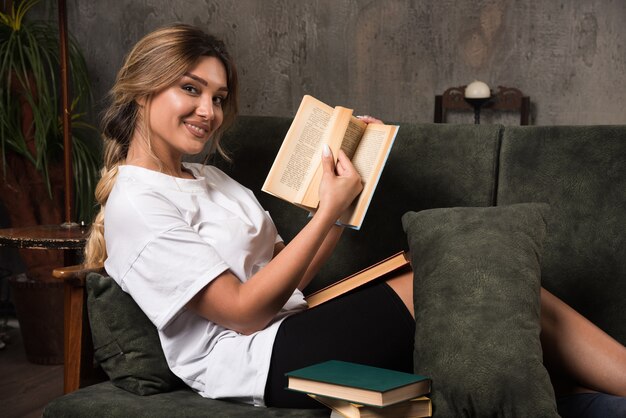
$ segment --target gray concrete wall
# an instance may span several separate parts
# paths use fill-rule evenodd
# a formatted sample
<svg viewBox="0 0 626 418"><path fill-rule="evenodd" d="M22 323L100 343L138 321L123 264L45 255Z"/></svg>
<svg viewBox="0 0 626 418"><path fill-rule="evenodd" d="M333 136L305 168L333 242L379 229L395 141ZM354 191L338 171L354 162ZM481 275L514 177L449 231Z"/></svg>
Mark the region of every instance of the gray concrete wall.
<svg viewBox="0 0 626 418"><path fill-rule="evenodd" d="M425 122L433 121L434 94L441 94L447 87L463 85L479 78L494 88L498 85L517 87L531 98L533 124L626 124L626 0L620 0L464 0L380 0L320 0L314 1L278 0L67 0L69 27L84 49L92 75L96 98L102 99L111 85L125 53L138 38L154 28L175 21L195 24L222 37L227 43L238 64L241 78L241 114L292 116L304 94L311 94L330 104L353 107L356 113L376 115L386 120ZM459 115L455 121L472 123L471 115Z"/></svg>

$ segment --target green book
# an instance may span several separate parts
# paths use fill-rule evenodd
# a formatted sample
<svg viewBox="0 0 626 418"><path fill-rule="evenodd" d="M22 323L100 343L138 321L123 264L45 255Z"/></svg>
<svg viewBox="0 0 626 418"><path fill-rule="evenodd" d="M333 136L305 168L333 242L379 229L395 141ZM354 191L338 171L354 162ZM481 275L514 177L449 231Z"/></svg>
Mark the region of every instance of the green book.
<svg viewBox="0 0 626 418"><path fill-rule="evenodd" d="M316 395L321 395L363 404L383 407L430 393L431 380L424 376L375 367L343 361L331 360L286 373L288 380L288 389Z"/></svg>

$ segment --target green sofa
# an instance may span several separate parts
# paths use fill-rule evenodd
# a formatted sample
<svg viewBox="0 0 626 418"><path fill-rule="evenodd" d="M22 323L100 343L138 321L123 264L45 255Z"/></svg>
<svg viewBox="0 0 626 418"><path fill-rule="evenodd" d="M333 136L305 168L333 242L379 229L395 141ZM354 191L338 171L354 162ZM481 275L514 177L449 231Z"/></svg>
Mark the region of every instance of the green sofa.
<svg viewBox="0 0 626 418"><path fill-rule="evenodd" d="M421 212L429 215L417 230L426 238L442 229L426 210L438 208L476 208L481 220L473 233L480 233L492 227L481 222L494 220L501 235L510 230L514 245L518 226L508 226L507 218L519 219L521 229L545 221L538 227L532 227L535 245L533 251L539 260L541 285L562 298L622 343L626 343L626 233L626 126L525 126L429 124L402 124L361 231L347 230L334 255L307 291L313 291L398 251L411 247L414 268L421 274L414 290L424 300L436 300L435 282L429 280L433 265L415 257L431 257L435 246L446 252L439 239L418 242L412 217ZM96 357L113 379L84 387L54 400L45 408L44 417L122 416L126 417L197 416L226 417L298 417L329 416L328 410L291 410L271 408L256 408L224 401L204 399L183 387L163 369L163 358L145 360L141 347L123 348L124 338L135 341L149 337L145 351L159 351L155 329L136 310L131 298L120 297L110 279L93 273L87 281L89 315L97 350ZM287 118L241 116L222 142L233 157L233 163L218 163L226 171L253 191L272 216L283 238L288 242L307 221L307 213L259 190L290 123ZM454 404L463 388L455 388L455 393L443 393L437 370L424 365L427 373L433 375L433 403L435 416L482 415L475 407L480 400L470 399L467 405ZM543 403L536 403L534 416L556 416L553 392L543 387ZM420 347L432 352L444 352L446 342L428 341L427 328L421 329L418 325ZM549 213L542 204L540 216L518 214L519 203L542 202L549 205ZM498 389L474 386L469 396L482 396L482 391L492 392L490 402L511 402ZM536 299L539 280L528 287L521 278L513 283L515 295L525 293ZM486 255L503 250L499 239L489 247L475 247ZM490 356L490 347L503 344L480 344L476 357ZM474 304L481 294L461 295L460 304ZM151 370L139 370L140 378L135 379L132 367L143 363ZM499 416L516 415L504 407L489 414ZM424 373L419 362L428 360L416 353L416 373ZM536 341L527 349L523 342L510 350L536 350ZM532 377L537 385L546 385L546 375ZM492 377L474 373L486 384L493 384ZM445 224L468 218L450 217L446 211ZM125 336L124 319L135 329ZM455 381L472 380L466 375L456 375ZM461 247L474 248L474 242L463 242ZM512 212L492 212L501 208L514 208ZM433 334L445 335L445 329L437 328ZM462 278L456 277L460 285L448 289L462 288ZM501 259L520 260L520 255ZM536 319L536 306L529 320ZM532 338L536 340L536 327L534 323ZM507 365L499 365L503 375ZM110 323L118 321L117 329Z"/></svg>

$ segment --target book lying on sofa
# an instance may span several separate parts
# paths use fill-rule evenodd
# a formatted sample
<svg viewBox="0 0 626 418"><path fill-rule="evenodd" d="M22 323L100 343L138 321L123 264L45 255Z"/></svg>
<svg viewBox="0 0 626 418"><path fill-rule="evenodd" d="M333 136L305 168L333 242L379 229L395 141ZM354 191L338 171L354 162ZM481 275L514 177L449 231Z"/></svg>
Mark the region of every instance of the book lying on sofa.
<svg viewBox="0 0 626 418"><path fill-rule="evenodd" d="M358 404L343 400L324 396L310 394L308 395L331 409L331 417L344 418L411 418L432 417L432 404L431 399L425 396L415 398L385 407L377 407Z"/></svg>
<svg viewBox="0 0 626 418"><path fill-rule="evenodd" d="M430 393L431 380L424 376L349 362L331 360L286 373L289 389L315 395L325 396L365 405L369 405L381 407L391 405Z"/></svg>
<svg viewBox="0 0 626 418"><path fill-rule="evenodd" d="M401 268L409 266L409 256L405 251L401 251L375 264L319 290L310 294L305 298L310 308L317 306L332 299L344 294L372 281L386 277L388 277L391 273L400 271Z"/></svg>
<svg viewBox="0 0 626 418"><path fill-rule="evenodd" d="M339 150L342 149L351 160L363 182L363 190L349 209L338 219L341 224L356 229L360 228L397 133L398 125L368 124L353 116L353 110L339 106L334 108L306 94L302 101L265 181L262 190L310 211L315 211L319 203L319 186L323 173L321 161L323 143L329 144L336 162Z"/></svg>

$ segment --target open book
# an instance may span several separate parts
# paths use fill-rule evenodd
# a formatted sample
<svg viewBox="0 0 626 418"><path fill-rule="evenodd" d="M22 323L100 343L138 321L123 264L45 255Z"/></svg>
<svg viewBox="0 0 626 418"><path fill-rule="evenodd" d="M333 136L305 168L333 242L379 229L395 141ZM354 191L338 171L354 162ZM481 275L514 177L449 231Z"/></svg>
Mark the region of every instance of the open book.
<svg viewBox="0 0 626 418"><path fill-rule="evenodd" d="M363 182L363 190L339 221L343 225L356 229L360 228L398 130L397 125L367 124L352 115L352 110L339 106L334 108L306 94L303 99L263 186L262 190L310 211L315 211L319 203L319 188L323 171L321 163L322 147L324 143L329 144L336 162L339 150L342 149L351 160Z"/></svg>
<svg viewBox="0 0 626 418"><path fill-rule="evenodd" d="M348 292L379 278L386 277L393 272L399 273L400 269L409 265L409 254L403 251L401 251L374 264L360 271L319 290L310 294L305 298L310 309L314 307Z"/></svg>

